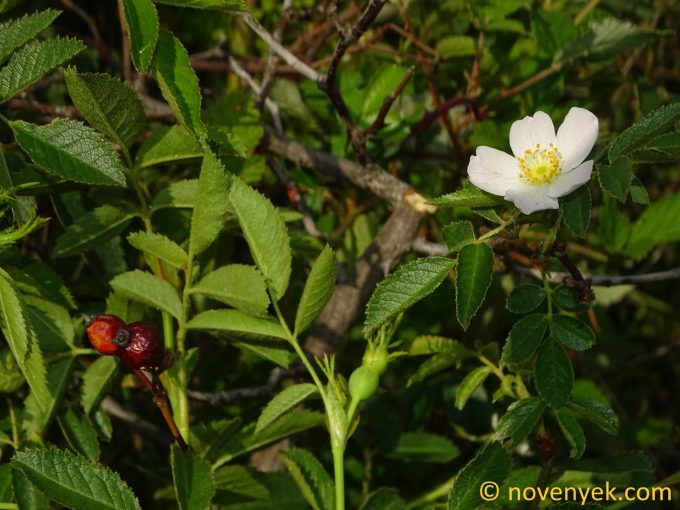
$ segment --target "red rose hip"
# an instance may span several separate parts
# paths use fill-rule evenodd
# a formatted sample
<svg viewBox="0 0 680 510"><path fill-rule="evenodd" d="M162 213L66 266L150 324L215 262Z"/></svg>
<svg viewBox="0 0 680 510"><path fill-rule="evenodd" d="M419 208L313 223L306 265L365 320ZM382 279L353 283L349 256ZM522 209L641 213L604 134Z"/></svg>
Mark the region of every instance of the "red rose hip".
<svg viewBox="0 0 680 510"><path fill-rule="evenodd" d="M116 354L120 348L114 342L114 340L121 330L124 330L125 324L120 318L114 315L100 314L92 317L86 325L86 332L91 343L96 350L102 354L111 355Z"/></svg>
<svg viewBox="0 0 680 510"><path fill-rule="evenodd" d="M159 370L166 368L166 353L160 332L156 327L150 324L142 322L136 322L128 325L126 329L114 341L120 349L118 355L128 368L133 369L137 368Z"/></svg>

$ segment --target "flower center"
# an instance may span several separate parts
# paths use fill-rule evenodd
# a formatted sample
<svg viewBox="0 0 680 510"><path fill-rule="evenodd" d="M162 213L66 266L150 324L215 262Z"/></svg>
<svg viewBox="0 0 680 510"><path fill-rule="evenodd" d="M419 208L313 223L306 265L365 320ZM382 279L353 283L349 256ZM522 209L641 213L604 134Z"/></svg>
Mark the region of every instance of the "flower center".
<svg viewBox="0 0 680 510"><path fill-rule="evenodd" d="M517 157L520 167L520 179L525 182L534 185L548 184L555 180L561 173L560 164L562 157L557 148L552 142L547 148L542 148L541 144L536 144L535 149L527 149L523 157Z"/></svg>

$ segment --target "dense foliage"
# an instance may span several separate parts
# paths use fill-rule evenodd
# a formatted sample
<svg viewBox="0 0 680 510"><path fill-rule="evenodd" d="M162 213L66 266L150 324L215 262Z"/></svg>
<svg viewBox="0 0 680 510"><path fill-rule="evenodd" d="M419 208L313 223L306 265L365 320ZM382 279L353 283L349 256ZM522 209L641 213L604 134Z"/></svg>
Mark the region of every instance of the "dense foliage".
<svg viewBox="0 0 680 510"><path fill-rule="evenodd" d="M421 0L320 1L170 0L0 0L0 492L0 508L156 508L295 509L538 508L539 500L509 500L509 488L618 487L668 488L664 502L617 501L616 508L661 508L680 498L679 384L680 173L679 8L674 0L639 1ZM511 153L513 122L545 111L558 127L574 106L596 114L599 133L585 182L551 198L556 208L527 209L469 183L468 163L489 147ZM121 353L137 330L164 346L144 372ZM100 313L118 316L111 338L97 337L90 327ZM554 496L540 508L602 508L603 501L564 506ZM553 182L529 163L522 182ZM484 482L500 484L499 497L485 503ZM103 354L101 346L124 328L123 342Z"/></svg>

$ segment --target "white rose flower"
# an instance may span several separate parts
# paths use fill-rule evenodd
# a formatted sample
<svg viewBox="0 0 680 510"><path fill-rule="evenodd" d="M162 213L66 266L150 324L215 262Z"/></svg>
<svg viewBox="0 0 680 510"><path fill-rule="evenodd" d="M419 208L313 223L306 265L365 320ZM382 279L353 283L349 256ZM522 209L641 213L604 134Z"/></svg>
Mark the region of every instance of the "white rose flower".
<svg viewBox="0 0 680 510"><path fill-rule="evenodd" d="M512 124L509 137L514 156L490 147L482 146L477 148L476 155L471 157L468 167L469 180L472 184L494 195L499 195L512 202L525 214L546 209L559 209L557 198L568 194L589 181L593 166L593 160L584 161L590 152L598 136L598 119L594 114L584 108L572 107L556 134L552 120L546 113L539 111Z"/></svg>

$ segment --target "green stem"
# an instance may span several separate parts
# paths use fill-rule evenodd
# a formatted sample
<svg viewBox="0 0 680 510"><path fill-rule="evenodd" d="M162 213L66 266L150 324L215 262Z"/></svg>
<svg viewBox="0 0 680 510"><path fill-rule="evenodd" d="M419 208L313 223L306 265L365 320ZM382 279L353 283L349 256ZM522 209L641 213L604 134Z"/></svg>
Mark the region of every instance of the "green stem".
<svg viewBox="0 0 680 510"><path fill-rule="evenodd" d="M186 327L190 310L190 290L193 284L193 259L194 257L193 252L190 248L188 255L188 260L187 267L185 271L185 281L182 294L182 313L179 322L177 337L177 352L181 355L183 355L185 351Z"/></svg>
<svg viewBox="0 0 680 510"><path fill-rule="evenodd" d="M497 227L491 230L485 234L479 237L476 242L478 244L486 240L491 238L497 234L505 230L510 224L514 223L515 219L520 215L521 211L515 211L505 220Z"/></svg>
<svg viewBox="0 0 680 510"><path fill-rule="evenodd" d="M175 409L173 409L177 425L181 433L185 438L189 438L189 404L187 394L187 379L185 359L186 353L185 344L188 320L189 316L191 303L189 290L193 284L193 269L194 257L193 250L189 249L187 267L185 271L185 276L182 294L182 312L178 322L178 326L176 340L176 352L178 367L177 373L175 381L179 388L175 395Z"/></svg>
<svg viewBox="0 0 680 510"><path fill-rule="evenodd" d="M322 382L312 364L295 336L291 331L281 311L274 293L269 289L271 299L276 315L288 338L289 342L304 365L315 383L321 396L329 423L329 432L331 436L331 444L334 467L336 510L345 510L344 469L344 451L346 442L347 432L346 426L340 433L344 437L339 437L332 424L338 420L332 415L330 399ZM353 401L350 405L350 416L352 418L358 404Z"/></svg>
<svg viewBox="0 0 680 510"><path fill-rule="evenodd" d="M493 363L487 358L483 355L479 355L478 358L481 362L492 370L492 371L501 381L505 379L505 374Z"/></svg>
<svg viewBox="0 0 680 510"><path fill-rule="evenodd" d="M304 365L312 378L320 393L325 407L327 403L325 388L309 359L298 342L296 337L291 331L281 311L275 296L270 290L271 301L277 317L287 336L289 342Z"/></svg>
<svg viewBox="0 0 680 510"><path fill-rule="evenodd" d="M172 316L167 312L163 311L162 314L163 328L164 342L165 348L170 350L171 352L175 352L175 345L174 330L172 322Z"/></svg>
<svg viewBox="0 0 680 510"><path fill-rule="evenodd" d="M549 321L552 317L553 312L552 301L552 295L549 280L545 271L542 271L541 274L543 282L544 290L546 294L547 302L547 315Z"/></svg>
<svg viewBox="0 0 680 510"><path fill-rule="evenodd" d="M344 447L333 447L332 451L334 468L335 486L335 510L345 510L344 470Z"/></svg>

